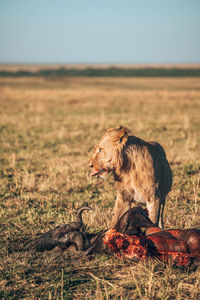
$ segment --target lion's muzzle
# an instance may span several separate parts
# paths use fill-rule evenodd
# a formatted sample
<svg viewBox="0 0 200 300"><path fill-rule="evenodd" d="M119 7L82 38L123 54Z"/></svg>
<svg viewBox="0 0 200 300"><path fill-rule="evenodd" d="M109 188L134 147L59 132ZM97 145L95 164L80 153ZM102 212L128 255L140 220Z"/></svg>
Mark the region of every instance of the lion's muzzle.
<svg viewBox="0 0 200 300"><path fill-rule="evenodd" d="M106 174L107 176L108 171L109 170L104 168L100 169L93 168L92 172L89 174L90 177L99 176L103 178L105 178Z"/></svg>

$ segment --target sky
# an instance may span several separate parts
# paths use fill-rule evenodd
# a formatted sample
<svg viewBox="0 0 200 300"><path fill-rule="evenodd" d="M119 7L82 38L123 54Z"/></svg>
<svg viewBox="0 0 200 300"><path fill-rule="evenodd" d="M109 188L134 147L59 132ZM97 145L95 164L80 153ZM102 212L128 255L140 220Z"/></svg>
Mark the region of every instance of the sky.
<svg viewBox="0 0 200 300"><path fill-rule="evenodd" d="M200 63L200 0L0 0L0 63L87 63L132 63L136 64L157 63Z"/></svg>

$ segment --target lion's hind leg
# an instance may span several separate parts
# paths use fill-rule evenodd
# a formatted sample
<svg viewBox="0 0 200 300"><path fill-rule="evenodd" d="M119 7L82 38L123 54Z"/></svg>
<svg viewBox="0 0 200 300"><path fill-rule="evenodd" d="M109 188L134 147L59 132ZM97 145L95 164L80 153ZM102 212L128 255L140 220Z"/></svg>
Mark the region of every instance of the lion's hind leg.
<svg viewBox="0 0 200 300"><path fill-rule="evenodd" d="M157 198L153 200L155 201L147 202L147 208L150 220L157 226L159 225L162 229L163 227L163 211L164 207L161 208L161 203L160 199L157 199Z"/></svg>
<svg viewBox="0 0 200 300"><path fill-rule="evenodd" d="M159 227L164 229L163 216L165 204L165 197L162 201L161 203L160 201L160 214L158 223Z"/></svg>

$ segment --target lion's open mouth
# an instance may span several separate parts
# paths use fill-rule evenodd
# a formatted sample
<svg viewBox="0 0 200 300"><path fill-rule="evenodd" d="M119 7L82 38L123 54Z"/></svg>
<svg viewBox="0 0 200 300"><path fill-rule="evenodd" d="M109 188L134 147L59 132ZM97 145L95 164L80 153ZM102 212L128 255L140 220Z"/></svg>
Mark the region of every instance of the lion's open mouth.
<svg viewBox="0 0 200 300"><path fill-rule="evenodd" d="M108 172L108 170L106 169L99 169L101 170L94 169L90 174L91 177L96 176L97 176L97 175L101 177L105 177Z"/></svg>

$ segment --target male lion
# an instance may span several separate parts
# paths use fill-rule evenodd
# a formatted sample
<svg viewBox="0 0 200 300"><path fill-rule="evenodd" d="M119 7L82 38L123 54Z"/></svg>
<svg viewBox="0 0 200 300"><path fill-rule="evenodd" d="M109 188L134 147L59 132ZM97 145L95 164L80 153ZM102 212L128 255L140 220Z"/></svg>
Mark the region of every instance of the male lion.
<svg viewBox="0 0 200 300"><path fill-rule="evenodd" d="M90 161L89 165L93 170L90 176L98 175L104 178L108 172L112 172L116 183L117 193L117 197L111 222L113 228L119 219L131 206L132 202L142 203L146 203L150 219L155 224L163 227L163 211L165 203L165 198L171 188L172 182L172 172L166 157L165 152L161 145L155 142L147 142L131 134L128 128L120 126L120 127L108 129L95 147L94 152Z"/></svg>

